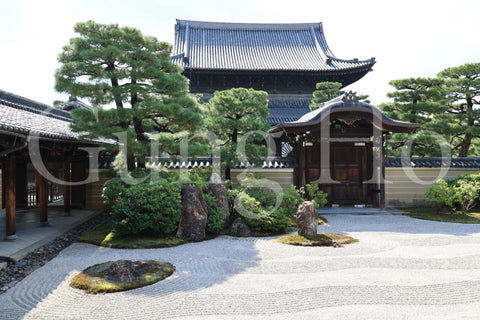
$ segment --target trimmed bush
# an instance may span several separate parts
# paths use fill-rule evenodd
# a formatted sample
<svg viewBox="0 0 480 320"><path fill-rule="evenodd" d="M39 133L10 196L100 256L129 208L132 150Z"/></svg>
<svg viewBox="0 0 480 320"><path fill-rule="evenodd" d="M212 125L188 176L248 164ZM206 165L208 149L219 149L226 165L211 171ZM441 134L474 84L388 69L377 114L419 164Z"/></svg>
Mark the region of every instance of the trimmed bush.
<svg viewBox="0 0 480 320"><path fill-rule="evenodd" d="M218 207L216 198L212 195L208 193L204 193L204 197L207 205L207 209L208 215L207 219L206 232L209 234L215 234L219 233L222 229L223 223L223 215L221 211Z"/></svg>
<svg viewBox="0 0 480 320"><path fill-rule="evenodd" d="M319 189L319 185L317 184L306 184L305 187L306 191L308 195L308 199L311 200L314 205L315 208L317 209L324 206L328 202L327 198L328 194L320 190Z"/></svg>
<svg viewBox="0 0 480 320"><path fill-rule="evenodd" d="M275 205L276 197L275 193L271 190L258 187L252 187L248 188L242 185L237 190L229 191L228 194L230 203L234 204L235 198L239 196L239 201L246 210L250 212L247 216L243 216L243 219L252 231L263 234L268 233L285 233L289 225L289 220L286 214L286 210L281 207L273 211ZM243 180L242 179L242 184L259 182L263 179L256 179L249 177ZM237 208L234 208L234 211L237 216L242 216L241 212L238 212Z"/></svg>
<svg viewBox="0 0 480 320"><path fill-rule="evenodd" d="M480 173L474 173L472 174L466 174L451 180L446 181L442 179L438 180L429 188L425 194L425 198L435 205L439 208L446 208L452 211L458 211L465 212L473 208L478 204L480 195Z"/></svg>
<svg viewBox="0 0 480 320"><path fill-rule="evenodd" d="M289 225L289 220L286 214L284 209L278 209L269 213L265 212L257 218L244 218L245 223L254 231L260 233L285 233Z"/></svg>
<svg viewBox="0 0 480 320"><path fill-rule="evenodd" d="M453 210L456 206L455 194L453 186L449 186L445 180L441 179L433 183L427 190L425 194L425 198L431 202L435 206L440 210L444 208L446 209Z"/></svg>
<svg viewBox="0 0 480 320"><path fill-rule="evenodd" d="M299 191L295 186L291 185L289 187L284 189L283 192L283 197L281 207L289 215L295 215L298 207L304 200L301 195Z"/></svg>
<svg viewBox="0 0 480 320"><path fill-rule="evenodd" d="M114 177L106 182L104 185L102 196L107 204L111 207L120 195L126 191L130 186L125 183L118 177Z"/></svg>
<svg viewBox="0 0 480 320"><path fill-rule="evenodd" d="M178 226L180 220L182 208L181 191L183 185L166 181L162 181L151 184L147 183L132 186L126 191L119 195L116 203L114 204L112 214L112 226L116 233L123 234L149 234L160 237L166 237L174 234Z"/></svg>

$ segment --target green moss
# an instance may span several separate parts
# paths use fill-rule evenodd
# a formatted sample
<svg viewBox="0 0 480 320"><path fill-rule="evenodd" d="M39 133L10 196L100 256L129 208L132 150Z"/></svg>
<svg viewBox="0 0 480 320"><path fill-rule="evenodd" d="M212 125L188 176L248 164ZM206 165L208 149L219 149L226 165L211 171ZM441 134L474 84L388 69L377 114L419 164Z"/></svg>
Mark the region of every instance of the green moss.
<svg viewBox="0 0 480 320"><path fill-rule="evenodd" d="M162 248L168 247L172 247L188 243L185 240L173 237L161 238L150 236L133 235L125 236L120 236L111 231L112 227L111 221L109 221L97 227L97 228L82 236L78 241L105 247L113 248L128 249Z"/></svg>
<svg viewBox="0 0 480 320"><path fill-rule="evenodd" d="M358 242L358 240L348 236L339 234L321 233L311 237L305 237L298 235L291 235L285 236L275 239L275 241L280 243L299 246L330 246L339 247L348 244Z"/></svg>
<svg viewBox="0 0 480 320"><path fill-rule="evenodd" d="M71 287L84 290L87 293L95 294L100 293L106 293L124 291L152 284L164 279L171 275L175 271L175 267L172 264L164 262L160 262L149 260L150 267L146 272L130 282L115 282L106 278L105 273L110 266L115 262L113 261L94 265L86 269L74 277L70 284Z"/></svg>
<svg viewBox="0 0 480 320"><path fill-rule="evenodd" d="M329 222L328 221L325 217L324 217L320 215L319 216L318 224L321 225L323 225Z"/></svg>
<svg viewBox="0 0 480 320"><path fill-rule="evenodd" d="M476 224L480 224L480 213L477 208L477 210L473 210L463 214L443 213L438 213L436 208L430 207L408 207L404 208L398 208L405 212L405 214L413 218L428 220L443 222L457 223Z"/></svg>

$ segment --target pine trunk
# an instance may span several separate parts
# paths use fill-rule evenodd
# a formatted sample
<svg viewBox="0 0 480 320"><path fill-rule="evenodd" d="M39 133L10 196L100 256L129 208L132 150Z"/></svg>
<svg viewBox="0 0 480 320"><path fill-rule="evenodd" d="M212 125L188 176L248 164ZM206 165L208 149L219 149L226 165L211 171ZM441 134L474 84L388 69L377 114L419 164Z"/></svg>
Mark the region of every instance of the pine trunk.
<svg viewBox="0 0 480 320"><path fill-rule="evenodd" d="M461 148L460 150L459 157L468 157L469 151L471 144L472 138L473 138L471 133L466 133L465 137L461 144Z"/></svg>

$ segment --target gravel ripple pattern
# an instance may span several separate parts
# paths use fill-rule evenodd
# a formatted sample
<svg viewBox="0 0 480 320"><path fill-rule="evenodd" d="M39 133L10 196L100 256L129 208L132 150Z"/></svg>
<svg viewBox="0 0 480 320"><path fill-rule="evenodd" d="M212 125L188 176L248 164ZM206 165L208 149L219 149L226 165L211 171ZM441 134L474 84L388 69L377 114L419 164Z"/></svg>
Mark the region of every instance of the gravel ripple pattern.
<svg viewBox="0 0 480 320"><path fill-rule="evenodd" d="M480 225L449 224L414 219L399 215L347 215L335 214L327 216L329 224L319 227L319 232L344 233L359 239L359 243L347 245L342 248L290 246L274 242L272 238L235 238L224 236L199 243L192 243L173 248L132 250L101 248L88 244L74 243L45 265L30 274L15 286L0 296L0 319L223 319L294 319L334 317L340 319L480 319ZM78 272L91 265L117 259L152 259L175 264L176 270L172 276L155 284L125 292L91 295L70 287L69 283Z"/></svg>

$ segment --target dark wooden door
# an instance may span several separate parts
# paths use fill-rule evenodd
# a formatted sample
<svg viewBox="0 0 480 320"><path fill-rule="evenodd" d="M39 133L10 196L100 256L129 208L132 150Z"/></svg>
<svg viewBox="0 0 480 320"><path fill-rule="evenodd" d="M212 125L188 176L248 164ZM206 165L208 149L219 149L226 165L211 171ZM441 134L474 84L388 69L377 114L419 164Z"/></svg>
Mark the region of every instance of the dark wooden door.
<svg viewBox="0 0 480 320"><path fill-rule="evenodd" d="M319 184L320 189L328 194L327 200L329 204L341 204L345 205L364 204L371 204L370 194L372 185L362 183L371 177L372 171L372 163L371 146L355 146L354 143L332 143L330 150L330 173L332 179L339 183ZM316 144L306 148L306 173L306 183L311 183L317 180L320 176L320 146Z"/></svg>
<svg viewBox="0 0 480 320"><path fill-rule="evenodd" d="M366 168L365 158L366 152L365 147L334 145L333 150L332 178L340 183L333 184L333 197L332 201L339 204L358 204L366 202L363 182Z"/></svg>

